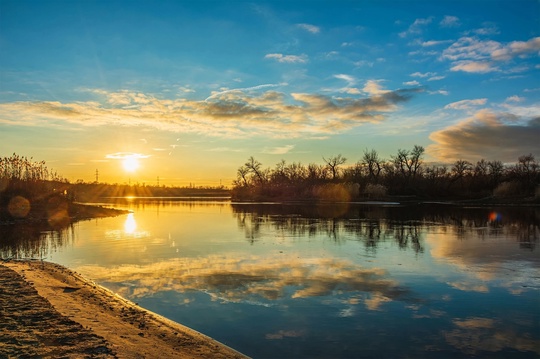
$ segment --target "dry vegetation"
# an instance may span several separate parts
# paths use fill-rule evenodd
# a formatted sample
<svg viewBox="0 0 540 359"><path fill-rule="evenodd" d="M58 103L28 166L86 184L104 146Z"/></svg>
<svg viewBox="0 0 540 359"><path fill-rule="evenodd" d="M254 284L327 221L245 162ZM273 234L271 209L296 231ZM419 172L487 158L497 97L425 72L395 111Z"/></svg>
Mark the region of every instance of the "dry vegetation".
<svg viewBox="0 0 540 359"><path fill-rule="evenodd" d="M260 162L251 157L238 170L231 197L236 200L306 200L347 201L377 199L387 199L395 197L423 200L435 199L440 200L477 200L481 199L500 202L539 202L540 164L532 154L520 156L515 164L509 165L497 160L491 161L481 160L474 163L461 159L450 165L428 165L423 161L424 147L415 146L410 150L399 150L397 154L386 160L380 157L376 150L364 151L362 159L351 165L346 166L346 158L340 155L323 158L324 164L308 164L279 162L274 168L264 168Z"/></svg>

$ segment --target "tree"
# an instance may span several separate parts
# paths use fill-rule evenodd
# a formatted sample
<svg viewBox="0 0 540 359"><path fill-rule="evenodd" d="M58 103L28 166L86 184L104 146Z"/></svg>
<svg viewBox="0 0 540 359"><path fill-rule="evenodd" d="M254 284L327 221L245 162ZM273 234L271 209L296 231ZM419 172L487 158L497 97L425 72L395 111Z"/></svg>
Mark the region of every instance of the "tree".
<svg viewBox="0 0 540 359"><path fill-rule="evenodd" d="M368 172L368 176L371 181L375 181L378 179L382 169L382 164L383 160L379 156L376 150L372 149L372 150L368 152L367 148L364 152L362 159L362 163L366 166Z"/></svg>
<svg viewBox="0 0 540 359"><path fill-rule="evenodd" d="M338 156L332 156L327 159L323 157L323 159L331 173L332 173L332 179L336 179L339 173L339 166L345 163L347 159L340 154L336 155Z"/></svg>
<svg viewBox="0 0 540 359"><path fill-rule="evenodd" d="M259 161L255 160L253 156L251 156L245 164L244 166L248 169L248 171L253 173L257 179L259 183L263 184L265 179L264 177L264 173L262 169L262 165Z"/></svg>
<svg viewBox="0 0 540 359"><path fill-rule="evenodd" d="M423 154L425 150L423 146L415 145L411 151L400 149L395 157L392 157L393 163L397 170L403 177L408 179L416 177L420 172L422 161Z"/></svg>

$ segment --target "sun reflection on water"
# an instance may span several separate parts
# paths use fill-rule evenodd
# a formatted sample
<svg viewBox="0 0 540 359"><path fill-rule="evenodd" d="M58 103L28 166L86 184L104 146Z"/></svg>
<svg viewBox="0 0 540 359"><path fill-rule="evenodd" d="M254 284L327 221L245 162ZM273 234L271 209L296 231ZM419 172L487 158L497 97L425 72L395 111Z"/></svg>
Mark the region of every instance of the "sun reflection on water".
<svg viewBox="0 0 540 359"><path fill-rule="evenodd" d="M135 232L137 228L137 224L133 213L129 213L127 216L126 220L124 223L124 232L127 234L131 234L132 236Z"/></svg>

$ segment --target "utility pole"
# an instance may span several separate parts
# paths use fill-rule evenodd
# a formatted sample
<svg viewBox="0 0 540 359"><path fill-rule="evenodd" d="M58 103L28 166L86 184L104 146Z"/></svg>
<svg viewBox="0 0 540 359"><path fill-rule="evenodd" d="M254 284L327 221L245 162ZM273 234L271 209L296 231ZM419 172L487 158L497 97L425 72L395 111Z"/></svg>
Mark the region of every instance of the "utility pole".
<svg viewBox="0 0 540 359"><path fill-rule="evenodd" d="M159 187L159 176L157 176L157 187Z"/></svg>
<svg viewBox="0 0 540 359"><path fill-rule="evenodd" d="M98 183L99 173L98 169L96 169L95 174L95 182Z"/></svg>

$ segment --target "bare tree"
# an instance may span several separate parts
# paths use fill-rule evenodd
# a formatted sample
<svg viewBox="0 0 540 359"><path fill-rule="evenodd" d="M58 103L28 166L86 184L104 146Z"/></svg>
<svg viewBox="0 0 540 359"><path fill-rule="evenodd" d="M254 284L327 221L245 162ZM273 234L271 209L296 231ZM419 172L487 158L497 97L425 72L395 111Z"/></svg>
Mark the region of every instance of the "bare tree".
<svg viewBox="0 0 540 359"><path fill-rule="evenodd" d="M347 159L340 154L336 155L338 156L332 156L327 159L323 157L323 159L326 164L328 169L331 171L332 175L332 179L336 179L339 173L339 166L345 163Z"/></svg>
<svg viewBox="0 0 540 359"><path fill-rule="evenodd" d="M262 169L262 165L259 161L255 160L253 156L251 156L245 164L244 166L251 172L254 174L260 184L264 183L264 172Z"/></svg>
<svg viewBox="0 0 540 359"><path fill-rule="evenodd" d="M366 149L362 158L362 163L367 167L368 173L370 180L374 180L378 179L382 169L382 164L383 160L379 156L375 148L368 152L368 150Z"/></svg>
<svg viewBox="0 0 540 359"><path fill-rule="evenodd" d="M395 157L392 157L395 166L400 174L405 178L416 177L417 174L419 174L422 163L422 158L425 150L423 146L415 145L411 151L400 149Z"/></svg>

